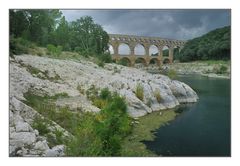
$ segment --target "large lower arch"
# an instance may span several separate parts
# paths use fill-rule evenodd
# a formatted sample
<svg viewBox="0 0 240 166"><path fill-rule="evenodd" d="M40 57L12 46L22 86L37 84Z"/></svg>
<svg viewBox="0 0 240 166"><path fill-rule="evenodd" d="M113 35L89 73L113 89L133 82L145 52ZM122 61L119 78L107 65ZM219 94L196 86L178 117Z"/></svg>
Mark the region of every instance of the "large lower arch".
<svg viewBox="0 0 240 166"><path fill-rule="evenodd" d="M137 55L146 55L146 51L143 45L141 44L137 44L134 48L134 54Z"/></svg>
<svg viewBox="0 0 240 166"><path fill-rule="evenodd" d="M131 60L127 57L125 57L121 58L118 62L120 64L126 66L130 66L128 67L132 66Z"/></svg>
<svg viewBox="0 0 240 166"><path fill-rule="evenodd" d="M160 61L156 58L152 58L152 60L151 58L149 64L152 65L158 65L159 66L160 65Z"/></svg>
<svg viewBox="0 0 240 166"><path fill-rule="evenodd" d="M164 64L170 64L171 62L169 58L164 58L163 63Z"/></svg>
<svg viewBox="0 0 240 166"><path fill-rule="evenodd" d="M135 60L135 64L144 64L142 65L147 66L148 65L146 59L145 59L141 57L140 57Z"/></svg>
<svg viewBox="0 0 240 166"><path fill-rule="evenodd" d="M121 55L130 55L130 51L131 53L129 45L125 43L121 43L118 47L118 54Z"/></svg>

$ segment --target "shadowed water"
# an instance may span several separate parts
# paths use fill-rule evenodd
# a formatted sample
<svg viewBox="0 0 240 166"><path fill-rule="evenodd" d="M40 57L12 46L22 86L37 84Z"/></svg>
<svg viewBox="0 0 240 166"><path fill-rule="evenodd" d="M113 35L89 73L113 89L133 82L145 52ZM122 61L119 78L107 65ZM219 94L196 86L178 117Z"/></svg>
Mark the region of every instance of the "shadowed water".
<svg viewBox="0 0 240 166"><path fill-rule="evenodd" d="M197 93L200 99L197 103L180 107L177 111L181 113L176 118L166 126L164 126L156 130L154 141L144 141L148 149L159 155L166 156L230 156L230 120L231 116L230 107L230 80L210 78L198 76L182 76L178 79L184 82L191 86Z"/></svg>

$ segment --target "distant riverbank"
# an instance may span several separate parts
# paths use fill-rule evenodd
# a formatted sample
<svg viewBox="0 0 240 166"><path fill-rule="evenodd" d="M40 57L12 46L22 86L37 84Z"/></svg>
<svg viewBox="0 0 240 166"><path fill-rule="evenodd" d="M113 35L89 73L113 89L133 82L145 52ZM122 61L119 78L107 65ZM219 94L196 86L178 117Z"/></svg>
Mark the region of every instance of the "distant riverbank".
<svg viewBox="0 0 240 166"><path fill-rule="evenodd" d="M151 65L149 67L143 68L146 70L151 73L162 73L166 72L170 70L174 70L177 74L183 75L192 74L198 74L204 76L213 78L217 78L230 79L231 75L231 66L230 61L194 61L196 62L178 63L174 63L170 65L168 64L164 64L161 68Z"/></svg>

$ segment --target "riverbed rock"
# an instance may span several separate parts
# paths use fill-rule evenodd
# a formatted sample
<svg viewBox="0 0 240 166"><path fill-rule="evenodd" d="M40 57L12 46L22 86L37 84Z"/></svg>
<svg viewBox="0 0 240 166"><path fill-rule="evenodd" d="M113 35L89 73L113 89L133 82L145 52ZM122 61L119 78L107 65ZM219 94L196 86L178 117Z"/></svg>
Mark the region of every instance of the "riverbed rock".
<svg viewBox="0 0 240 166"><path fill-rule="evenodd" d="M30 125L28 123L24 122L18 122L16 125L16 132L25 132L32 131L32 129Z"/></svg>
<svg viewBox="0 0 240 166"><path fill-rule="evenodd" d="M34 133L28 132L12 132L14 133L10 133L10 144L13 144L17 146L17 147L21 147L25 145L29 145L33 144L36 140L36 137Z"/></svg>
<svg viewBox="0 0 240 166"><path fill-rule="evenodd" d="M46 140L42 141L39 141L35 144L34 149L44 151L48 150L49 148Z"/></svg>
<svg viewBox="0 0 240 166"><path fill-rule="evenodd" d="M64 60L54 59L29 55L20 55L10 59L10 96L9 103L10 113L9 117L10 127L10 155L35 156L64 156L64 147L59 145L50 149L45 137L41 136L37 130L31 127L33 120L36 116L41 116L38 112L25 103L24 94L29 91L40 96L53 96L60 93L67 93L69 97L57 99L55 104L60 107L69 107L72 111L93 112L98 113L100 109L92 105L92 102L87 99L86 92L89 88L94 86L99 91L106 86L111 91L116 92L125 98L128 106L128 112L131 117L140 117L152 112L175 107L182 103L196 102L198 98L197 94L186 84L176 80L172 80L166 76L158 74L151 74L139 69L127 67L115 64L105 64L104 68L100 67L94 63L89 61L83 60L78 61L74 60ZM70 134L54 122L52 122L51 131L58 130L63 131L65 137L72 134ZM143 87L144 96L142 101L136 95L136 87L138 84ZM154 96L155 91L159 91L161 96L161 101L157 101L155 94ZM37 70L39 74L31 73L31 69Z"/></svg>
<svg viewBox="0 0 240 166"><path fill-rule="evenodd" d="M59 157L64 156L64 145L58 145L54 147L53 148L46 151L46 155L44 156L49 157Z"/></svg>

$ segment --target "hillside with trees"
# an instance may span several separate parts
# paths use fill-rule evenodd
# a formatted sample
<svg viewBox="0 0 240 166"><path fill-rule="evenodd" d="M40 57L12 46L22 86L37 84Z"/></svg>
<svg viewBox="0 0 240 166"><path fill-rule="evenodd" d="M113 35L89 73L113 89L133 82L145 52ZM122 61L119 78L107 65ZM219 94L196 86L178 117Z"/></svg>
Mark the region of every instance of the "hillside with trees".
<svg viewBox="0 0 240 166"><path fill-rule="evenodd" d="M104 31L101 25L94 23L93 19L89 16L79 18L75 21L69 22L67 21L60 10L10 10L10 48L11 54L18 54L27 53L27 49L32 46L33 42L36 46L47 47L50 52L73 51L86 56L98 56L104 53L108 48L108 43L109 37L106 31Z"/></svg>
<svg viewBox="0 0 240 166"><path fill-rule="evenodd" d="M229 26L217 29L216 29L202 36L188 41L185 46L181 51L175 58L180 60L180 62L185 62L199 60L230 60L231 51L231 28L232 27Z"/></svg>

